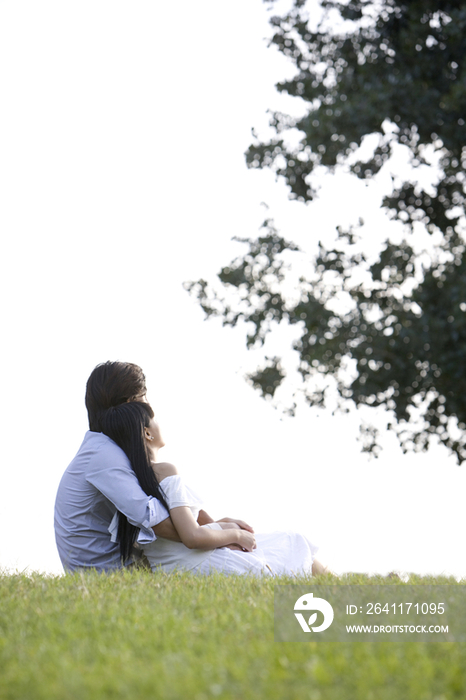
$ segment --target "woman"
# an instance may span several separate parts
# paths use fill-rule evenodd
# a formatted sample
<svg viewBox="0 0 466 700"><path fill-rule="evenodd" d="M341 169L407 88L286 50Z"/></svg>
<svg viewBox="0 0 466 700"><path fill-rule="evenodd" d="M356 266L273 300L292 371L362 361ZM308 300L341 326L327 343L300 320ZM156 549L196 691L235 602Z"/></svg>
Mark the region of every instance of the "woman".
<svg viewBox="0 0 466 700"><path fill-rule="evenodd" d="M153 570L162 567L165 571L184 570L207 574L214 570L230 573L249 573L257 575L322 573L326 570L314 557L317 548L304 537L295 533L283 532L255 536L251 528L241 521L222 521L203 524L199 522L202 503L197 494L185 484L173 464L157 462L158 451L165 445L149 404L140 402L130 402L108 410L101 421L102 431L109 437L126 453L144 491L160 500L168 510L181 542L175 542L158 537L153 543L143 545L143 550ZM109 529L114 540L119 539L122 560L127 561L138 535L138 529L127 522L125 517L117 513Z"/></svg>

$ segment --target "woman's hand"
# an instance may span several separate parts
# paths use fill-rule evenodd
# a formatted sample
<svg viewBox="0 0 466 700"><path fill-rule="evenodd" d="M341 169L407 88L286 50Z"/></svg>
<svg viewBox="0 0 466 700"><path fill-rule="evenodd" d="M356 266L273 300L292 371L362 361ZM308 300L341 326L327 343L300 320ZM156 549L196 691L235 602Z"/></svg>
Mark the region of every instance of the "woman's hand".
<svg viewBox="0 0 466 700"><path fill-rule="evenodd" d="M245 530L240 529L235 536L236 542L239 546L241 546L243 550L251 552L256 548L256 543L255 538L253 534Z"/></svg>

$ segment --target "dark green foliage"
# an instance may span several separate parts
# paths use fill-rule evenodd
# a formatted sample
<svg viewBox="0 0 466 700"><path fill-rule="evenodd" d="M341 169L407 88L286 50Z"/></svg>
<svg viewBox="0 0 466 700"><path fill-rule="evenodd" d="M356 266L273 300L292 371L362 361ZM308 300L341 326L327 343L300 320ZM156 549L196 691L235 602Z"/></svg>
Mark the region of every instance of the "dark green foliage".
<svg viewBox="0 0 466 700"><path fill-rule="evenodd" d="M466 356L466 263L464 259L466 74L466 2L364 0L342 3L337 0L322 0L322 17L316 29L304 0L294 0L288 14L270 19L274 32L271 42L297 67L294 78L277 85L278 90L303 100L308 111L301 119L275 112L270 120L277 137L265 143L257 139L245 155L250 168L270 168L288 184L291 199L309 203L316 195L318 173L340 169L367 181L375 178L383 168L389 168L402 147L409 155L409 167L392 174L393 187L382 202L389 218L403 224L404 241L395 243L388 233L380 247L378 259L366 257L361 236L372 233L363 229L339 231L334 249L319 248L319 253L309 261L307 279L300 279L293 302L282 289L286 273L282 257L295 247L282 239L269 221L264 224L268 234L248 243L250 250L218 275L225 288L238 290L232 307L213 295L205 282L190 285L208 315L220 315L226 325L235 325L239 319L253 323L248 348L261 343L278 322L295 325L299 336L295 343L307 403L325 405L326 393L320 378L334 377L341 403L386 407L393 417L390 427L396 430L404 449L427 449L433 435L453 452L461 463L466 457L466 443L463 433L466 414L464 367ZM273 395L285 376L276 357L253 375L252 382L265 395ZM368 157L361 157L358 150L367 135L375 135L376 143ZM291 131L299 133L299 144L286 139ZM423 232L425 244L420 246L412 234ZM374 449L375 439L370 439L367 449ZM272 367L279 370L270 381Z"/></svg>

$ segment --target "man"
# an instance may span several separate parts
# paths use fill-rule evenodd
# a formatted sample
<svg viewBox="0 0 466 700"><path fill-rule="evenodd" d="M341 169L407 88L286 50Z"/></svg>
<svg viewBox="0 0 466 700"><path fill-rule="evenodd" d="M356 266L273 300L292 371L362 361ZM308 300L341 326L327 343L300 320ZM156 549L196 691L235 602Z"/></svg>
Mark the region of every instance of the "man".
<svg viewBox="0 0 466 700"><path fill-rule="evenodd" d="M55 532L58 551L65 571L90 568L100 571L122 568L119 545L111 541L108 528L117 509L124 514L130 522L141 529L145 543L155 540L157 535L169 539L180 540L165 508L159 501L143 492L124 452L109 438L100 431L100 418L108 408L133 400L144 401L146 393L145 377L140 367L131 363L107 362L97 366L88 378L85 401L89 420L89 429L78 452L64 473L58 489L55 506Z"/></svg>

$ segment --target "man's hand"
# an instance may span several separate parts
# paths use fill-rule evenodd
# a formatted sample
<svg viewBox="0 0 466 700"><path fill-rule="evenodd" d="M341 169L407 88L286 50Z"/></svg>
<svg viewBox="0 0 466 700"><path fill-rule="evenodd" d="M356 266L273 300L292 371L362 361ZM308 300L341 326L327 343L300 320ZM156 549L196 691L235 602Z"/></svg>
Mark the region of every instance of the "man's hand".
<svg viewBox="0 0 466 700"><path fill-rule="evenodd" d="M223 522L231 527L236 527L247 531L253 533L254 529L244 521L237 519L230 518L226 517L219 520L217 522L222 525L222 529L228 529L228 527L223 528Z"/></svg>
<svg viewBox="0 0 466 700"><path fill-rule="evenodd" d="M205 510L200 510L197 521L200 526L207 524L213 523L214 521L209 514L204 511Z"/></svg>
<svg viewBox="0 0 466 700"><path fill-rule="evenodd" d="M176 530L170 517L167 518L152 528L154 532L157 537L161 537L172 541L181 542L181 540Z"/></svg>
<svg viewBox="0 0 466 700"><path fill-rule="evenodd" d="M231 522L217 521L217 524L219 524L223 530L234 529L241 529L237 523Z"/></svg>

